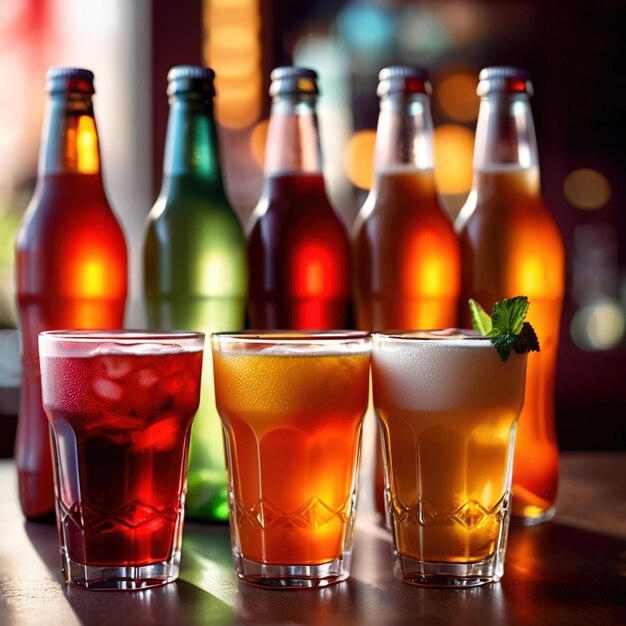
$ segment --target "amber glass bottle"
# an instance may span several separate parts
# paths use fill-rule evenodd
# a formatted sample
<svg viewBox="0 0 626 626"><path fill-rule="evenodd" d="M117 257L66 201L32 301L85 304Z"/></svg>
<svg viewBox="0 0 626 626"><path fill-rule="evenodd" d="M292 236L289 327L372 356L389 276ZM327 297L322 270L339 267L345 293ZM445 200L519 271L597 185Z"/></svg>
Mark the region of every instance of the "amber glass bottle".
<svg viewBox="0 0 626 626"><path fill-rule="evenodd" d="M358 327L367 330L434 329L458 326L458 301L460 289L460 256L459 245L451 223L438 202L434 181L432 140L433 132L430 108L431 88L427 71L420 68L401 66L384 68L379 75L380 112L377 127L373 187L355 221L353 232L353 249L356 314ZM378 511L383 512L383 482L382 457L378 452L375 479L375 494Z"/></svg>
<svg viewBox="0 0 626 626"><path fill-rule="evenodd" d="M537 333L542 351L529 354L524 406L518 423L513 478L513 515L525 524L539 523L553 517L558 484L559 464L554 418L554 386L559 328L564 287L564 248L560 232L541 195L536 140L530 102L532 88L527 71L519 68L493 67L481 70L478 91L481 101L476 133L472 190L455 224L462 243L463 278L462 289L464 298L475 298L488 312L496 300L524 294L530 299L529 319Z"/></svg>

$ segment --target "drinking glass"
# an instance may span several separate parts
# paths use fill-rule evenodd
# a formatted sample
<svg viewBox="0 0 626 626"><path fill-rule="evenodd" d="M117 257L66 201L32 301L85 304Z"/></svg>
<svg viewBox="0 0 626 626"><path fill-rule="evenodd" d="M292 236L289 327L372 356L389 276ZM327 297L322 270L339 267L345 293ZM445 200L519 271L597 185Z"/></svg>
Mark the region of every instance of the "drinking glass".
<svg viewBox="0 0 626 626"><path fill-rule="evenodd" d="M178 577L181 547L189 438L192 421L199 402L204 334L184 332L103 331L47 331L39 335L43 404L50 426L54 471L57 520L63 573L68 584L89 589L141 589L171 582Z"/></svg>
<svg viewBox="0 0 626 626"><path fill-rule="evenodd" d="M213 335L212 342L217 407L223 424L228 474L232 546L236 574L242 581L266 587L322 587L345 579L349 576L362 422L368 400L370 341L368 333L339 332L335 333L218 333Z"/></svg>
<svg viewBox="0 0 626 626"><path fill-rule="evenodd" d="M372 372L374 405L378 416L385 461L387 514L393 533L394 574L399 580L419 585L454 586L473 586L498 580L502 577L510 511L512 466L516 425L523 403L527 355L511 354L504 363L488 338L468 334L406 333L404 334L373 334Z"/></svg>

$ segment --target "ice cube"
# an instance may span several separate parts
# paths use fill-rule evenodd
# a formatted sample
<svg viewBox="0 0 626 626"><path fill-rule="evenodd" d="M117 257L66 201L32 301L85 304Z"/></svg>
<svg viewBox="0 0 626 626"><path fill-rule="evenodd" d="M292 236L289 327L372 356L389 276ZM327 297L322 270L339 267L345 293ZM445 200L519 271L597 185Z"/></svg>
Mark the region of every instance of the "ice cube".
<svg viewBox="0 0 626 626"><path fill-rule="evenodd" d="M94 349L93 354L94 356L107 355L118 355L124 352L124 345L114 342L102 342Z"/></svg>
<svg viewBox="0 0 626 626"><path fill-rule="evenodd" d="M116 402L120 400L122 396L123 390L122 386L112 380L105 378L95 378L92 383L92 389L94 393L98 398L111 402Z"/></svg>
<svg viewBox="0 0 626 626"><path fill-rule="evenodd" d="M183 351L182 345L174 344L167 344L143 342L132 345L132 352L135 354L152 354L175 353Z"/></svg>
<svg viewBox="0 0 626 626"><path fill-rule="evenodd" d="M131 370L132 366L128 358L123 356L101 356L100 363L107 377L114 380L119 380L128 374Z"/></svg>
<svg viewBox="0 0 626 626"><path fill-rule="evenodd" d="M143 368L138 371L135 375L136 380L138 385L145 388L153 387L159 380L158 374L155 370L148 368Z"/></svg>

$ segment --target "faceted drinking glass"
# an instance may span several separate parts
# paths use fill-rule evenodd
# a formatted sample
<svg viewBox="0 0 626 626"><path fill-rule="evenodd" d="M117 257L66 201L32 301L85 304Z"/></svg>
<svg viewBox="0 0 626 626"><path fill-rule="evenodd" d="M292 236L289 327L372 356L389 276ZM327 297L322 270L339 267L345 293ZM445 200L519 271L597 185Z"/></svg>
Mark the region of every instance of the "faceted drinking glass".
<svg viewBox="0 0 626 626"><path fill-rule="evenodd" d="M68 584L90 589L140 589L171 582L178 577L181 547L189 440L192 421L199 402L204 337L202 333L125 331L50 331L39 334L43 403L50 426L55 478L56 511L63 573Z"/></svg>
<svg viewBox="0 0 626 626"><path fill-rule="evenodd" d="M370 355L370 339L367 333L340 332L328 333L213 334L212 341L217 406L224 428L229 488L232 548L237 576L248 583L271 587L322 587L345 579L349 576L361 430L368 399Z"/></svg>
<svg viewBox="0 0 626 626"><path fill-rule="evenodd" d="M504 363L488 338L463 334L407 333L402 335L374 334L372 361L373 398L378 417L385 460L387 516L393 531L394 574L399 580L419 585L454 586L473 586L499 580L502 576L510 512L511 482L516 425L523 403L527 355L511 354Z"/></svg>

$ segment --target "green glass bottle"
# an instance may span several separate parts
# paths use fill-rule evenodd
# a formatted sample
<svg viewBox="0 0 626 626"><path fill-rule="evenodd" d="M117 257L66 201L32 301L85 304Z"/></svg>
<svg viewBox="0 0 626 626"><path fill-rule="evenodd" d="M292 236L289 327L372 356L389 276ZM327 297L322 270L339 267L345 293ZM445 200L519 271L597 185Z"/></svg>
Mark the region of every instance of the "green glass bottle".
<svg viewBox="0 0 626 626"><path fill-rule="evenodd" d="M247 279L245 240L241 226L226 197L220 166L217 132L213 117L214 73L209 67L179 66L171 69L168 75L169 116L166 141L162 190L148 218L144 250L144 285L149 324L152 328L200 330L206 333L241 330L244 326ZM198 520L219 521L228 520L228 507L222 429L215 406L210 341L204 360L201 404L193 424L188 475L187 517Z"/></svg>

